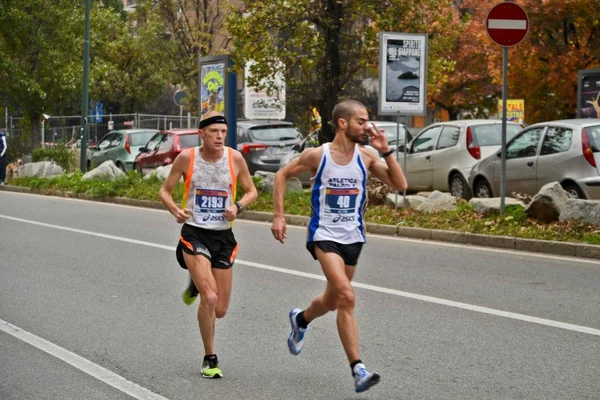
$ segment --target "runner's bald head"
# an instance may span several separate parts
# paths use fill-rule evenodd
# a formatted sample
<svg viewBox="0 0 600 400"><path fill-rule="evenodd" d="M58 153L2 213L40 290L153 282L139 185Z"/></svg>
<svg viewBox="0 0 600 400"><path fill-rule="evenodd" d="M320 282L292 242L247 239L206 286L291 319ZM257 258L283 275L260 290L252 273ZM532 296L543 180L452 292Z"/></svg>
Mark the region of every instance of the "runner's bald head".
<svg viewBox="0 0 600 400"><path fill-rule="evenodd" d="M358 101L349 99L351 100L344 100L339 103L334 107L332 115L333 122L336 130L338 129L338 119L342 118L349 121L351 117L355 114L357 109L366 109L365 105Z"/></svg>

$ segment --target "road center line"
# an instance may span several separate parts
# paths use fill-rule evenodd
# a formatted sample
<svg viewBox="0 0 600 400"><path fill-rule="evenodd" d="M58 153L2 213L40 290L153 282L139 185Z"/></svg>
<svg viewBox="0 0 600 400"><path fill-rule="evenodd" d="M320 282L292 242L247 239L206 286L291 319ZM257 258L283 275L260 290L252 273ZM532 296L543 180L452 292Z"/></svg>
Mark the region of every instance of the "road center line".
<svg viewBox="0 0 600 400"><path fill-rule="evenodd" d="M354 287L372 291L441 305L501 317L577 332L598 336L600 336L600 329L598 329L521 314L515 313L459 302L423 295L392 289L362 283L352 282ZM2 215L0 215L0 218L56 229L134 244L174 251L176 247L154 243L88 231L62 226L23 219ZM247 266L311 279L325 281L324 276L247 261L237 259L235 263Z"/></svg>
<svg viewBox="0 0 600 400"><path fill-rule="evenodd" d="M167 399L118 375L80 356L54 344L29 332L0 319L0 330L21 340L69 364L95 378L137 399L144 400L167 400Z"/></svg>

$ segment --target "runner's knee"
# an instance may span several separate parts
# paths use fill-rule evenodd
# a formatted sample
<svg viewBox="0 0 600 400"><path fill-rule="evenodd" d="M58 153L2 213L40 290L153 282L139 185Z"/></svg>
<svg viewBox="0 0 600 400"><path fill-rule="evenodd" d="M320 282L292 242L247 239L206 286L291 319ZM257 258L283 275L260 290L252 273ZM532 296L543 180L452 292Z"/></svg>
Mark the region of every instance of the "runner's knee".
<svg viewBox="0 0 600 400"><path fill-rule="evenodd" d="M340 290L338 290L336 298L337 302L337 307L341 309L345 309L354 308L355 304L355 294L350 285Z"/></svg>
<svg viewBox="0 0 600 400"><path fill-rule="evenodd" d="M202 306L209 309L216 309L218 301L217 293L215 291L209 290L201 296L201 306Z"/></svg>
<svg viewBox="0 0 600 400"><path fill-rule="evenodd" d="M222 318L226 315L227 311L227 307L217 306L215 310L215 314L216 318Z"/></svg>

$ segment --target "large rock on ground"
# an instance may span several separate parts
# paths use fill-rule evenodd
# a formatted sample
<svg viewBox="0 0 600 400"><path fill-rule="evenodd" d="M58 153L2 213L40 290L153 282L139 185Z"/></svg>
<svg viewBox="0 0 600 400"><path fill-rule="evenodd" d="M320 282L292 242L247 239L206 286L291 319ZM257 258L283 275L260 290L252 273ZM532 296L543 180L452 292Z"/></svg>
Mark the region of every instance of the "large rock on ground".
<svg viewBox="0 0 600 400"><path fill-rule="evenodd" d="M18 172L17 176L21 178L24 177L41 177L45 178L57 176L62 175L64 172L63 168L53 162L47 161L37 162L24 164L18 168Z"/></svg>
<svg viewBox="0 0 600 400"><path fill-rule="evenodd" d="M429 196L424 202L417 207L417 211L428 212L430 213L438 211L452 211L457 209L457 201L456 197L443 193L439 191L433 191Z"/></svg>
<svg viewBox="0 0 600 400"><path fill-rule="evenodd" d="M82 179L100 179L109 181L113 181L118 177L125 174L122 170L117 167L112 160L107 160L100 165L96 168L90 171L83 175Z"/></svg>
<svg viewBox="0 0 600 400"><path fill-rule="evenodd" d="M538 193L531 200L526 209L527 214L531 217L541 222L548 223L557 221L567 202L571 197L562 187L558 182L551 182L542 187Z"/></svg>
<svg viewBox="0 0 600 400"><path fill-rule="evenodd" d="M480 214L486 216L495 213L499 213L500 207L501 198L473 198L468 202L474 210ZM513 198L507 197L505 200L505 206L520 206L525 208L525 204L522 202Z"/></svg>
<svg viewBox="0 0 600 400"><path fill-rule="evenodd" d="M427 200L427 197L414 195L407 195L406 198L407 205L406 209L416 209L420 205ZM387 196L387 204L391 206L391 207L395 207L395 203L396 195L395 193L389 193ZM404 208L404 199L402 195L398 194L398 199L397 208Z"/></svg>
<svg viewBox="0 0 600 400"><path fill-rule="evenodd" d="M572 220L581 220L589 224L600 226L600 200L590 200L568 199L560 214L559 219L562 222Z"/></svg>
<svg viewBox="0 0 600 400"><path fill-rule="evenodd" d="M273 192L274 179L275 173L263 171L256 171L254 175L262 178L262 183L261 187L257 188L260 192L271 193ZM303 189L301 181L295 177L291 177L287 182L287 191L302 191Z"/></svg>
<svg viewBox="0 0 600 400"><path fill-rule="evenodd" d="M145 175L144 175L143 179L149 179L153 176L155 176L164 181L168 176L172 168L173 164L168 164L170 165L156 167L156 169ZM179 180L183 182L183 177Z"/></svg>

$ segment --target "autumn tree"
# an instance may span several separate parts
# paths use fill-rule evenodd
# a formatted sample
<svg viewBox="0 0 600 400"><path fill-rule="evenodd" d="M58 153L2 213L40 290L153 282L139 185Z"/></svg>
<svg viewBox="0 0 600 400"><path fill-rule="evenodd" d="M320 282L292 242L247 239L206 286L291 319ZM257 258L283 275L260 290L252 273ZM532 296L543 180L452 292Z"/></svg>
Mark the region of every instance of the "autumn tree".
<svg viewBox="0 0 600 400"><path fill-rule="evenodd" d="M593 2L581 0L568 1L564 0L522 0L517 2L529 15L529 34L520 44L509 49L508 70L509 98L525 99L525 118L528 123L567 118L576 116L577 70L600 68L600 8ZM463 34L458 37L452 59L456 62L455 69L439 94L432 97L432 101L448 110L452 119L464 111L476 117L486 117L496 113L498 100L502 99L502 47L492 42L486 33L485 24L487 12L499 2L492 0L457 0L456 10L464 21Z"/></svg>
<svg viewBox="0 0 600 400"><path fill-rule="evenodd" d="M198 58L221 53L229 45L229 37L223 33L223 26L226 15L229 11L229 0L141 0L137 6L137 18L141 19L142 25L155 17L163 26L168 40L174 48L173 53L165 54L161 58L170 57L173 64L170 79L171 83L187 91L189 95L186 99L190 110L196 110L198 105Z"/></svg>
<svg viewBox="0 0 600 400"><path fill-rule="evenodd" d="M165 35L164 25L156 15L150 15L144 24L134 24L129 20L122 21L116 14L105 8L98 8L94 13L91 23L90 98L101 100L106 104L108 112L132 113L141 111L145 105L150 104L164 91L174 65L175 48Z"/></svg>
<svg viewBox="0 0 600 400"><path fill-rule="evenodd" d="M451 120L458 119L461 114L469 114L470 116L486 118L497 111L497 101L501 96L502 87L501 64L496 64L498 60L495 54L501 52L501 48L493 43L486 33L485 24L487 13L499 1L495 0L460 0L455 2L455 12L457 17L462 23L461 34L456 36L448 56L454 63L454 69L440 86L440 90L431 94L431 103L447 110Z"/></svg>
<svg viewBox="0 0 600 400"><path fill-rule="evenodd" d="M227 26L235 44L234 57L237 69L241 74L247 61L256 60L251 69L252 75L247 83L251 86L260 87L260 81L265 79L267 92L276 93L275 75L284 64L288 103L293 103L291 109L300 115L301 111L316 107L322 117L323 125L321 142L333 139L332 126L329 122L334 105L347 93L355 93L362 80L378 69L378 31L429 33L429 86L434 93L452 68L452 64L443 57L457 31L450 0L409 2L401 0L372 1L350 0L299 0L294 2L275 0L268 2L244 1L241 12L231 14L228 19Z"/></svg>
<svg viewBox="0 0 600 400"><path fill-rule="evenodd" d="M530 31L527 38L510 52L509 97L525 99L526 113L526 121L530 123L542 121L575 117L577 102L577 70L600 68L600 7L597 2L587 0L525 0L520 3L527 12L530 20Z"/></svg>

